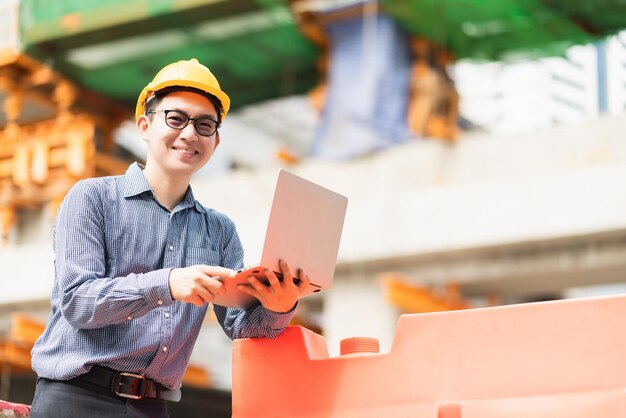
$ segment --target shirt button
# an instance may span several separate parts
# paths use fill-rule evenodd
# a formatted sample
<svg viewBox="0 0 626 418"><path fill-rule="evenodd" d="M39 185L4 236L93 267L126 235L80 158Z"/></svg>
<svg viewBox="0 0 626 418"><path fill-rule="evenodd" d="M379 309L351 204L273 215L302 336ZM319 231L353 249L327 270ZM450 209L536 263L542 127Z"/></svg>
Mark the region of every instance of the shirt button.
<svg viewBox="0 0 626 418"><path fill-rule="evenodd" d="M167 348L166 346L162 348L162 350L163 352L167 352L168 350L168 346Z"/></svg>
<svg viewBox="0 0 626 418"><path fill-rule="evenodd" d="M173 251L174 249L174 248L171 244L169 247L169 251Z"/></svg>
<svg viewBox="0 0 626 418"><path fill-rule="evenodd" d="M132 316L128 316L127 318L128 320L132 320Z"/></svg>
<svg viewBox="0 0 626 418"><path fill-rule="evenodd" d="M157 303L158 305L162 305L163 303L163 301L162 300L158 300Z"/></svg>
<svg viewBox="0 0 626 418"><path fill-rule="evenodd" d="M170 317L170 313L165 313L165 317L168 318Z"/></svg>

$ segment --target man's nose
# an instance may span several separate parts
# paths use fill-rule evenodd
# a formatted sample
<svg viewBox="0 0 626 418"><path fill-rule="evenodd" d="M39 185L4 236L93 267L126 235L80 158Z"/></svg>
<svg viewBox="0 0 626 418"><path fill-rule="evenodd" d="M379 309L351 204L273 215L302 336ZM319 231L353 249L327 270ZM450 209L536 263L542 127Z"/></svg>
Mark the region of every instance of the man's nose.
<svg viewBox="0 0 626 418"><path fill-rule="evenodd" d="M182 129L180 134L179 137L186 140L194 140L194 141L198 140L198 135L195 129L195 121L190 120L186 126Z"/></svg>

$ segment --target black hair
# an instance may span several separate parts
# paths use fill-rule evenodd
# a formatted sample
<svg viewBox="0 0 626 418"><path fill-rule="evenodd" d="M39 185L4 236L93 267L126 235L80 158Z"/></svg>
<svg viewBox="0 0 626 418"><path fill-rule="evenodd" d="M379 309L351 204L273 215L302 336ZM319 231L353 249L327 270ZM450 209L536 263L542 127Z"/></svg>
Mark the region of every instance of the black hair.
<svg viewBox="0 0 626 418"><path fill-rule="evenodd" d="M158 91L146 102L144 114L148 115L150 111L154 110L167 95L176 91L186 91L199 94L207 98L214 106L217 113L217 126L219 127L221 124L223 108L222 109L221 103L217 97L197 88L182 86L170 86Z"/></svg>

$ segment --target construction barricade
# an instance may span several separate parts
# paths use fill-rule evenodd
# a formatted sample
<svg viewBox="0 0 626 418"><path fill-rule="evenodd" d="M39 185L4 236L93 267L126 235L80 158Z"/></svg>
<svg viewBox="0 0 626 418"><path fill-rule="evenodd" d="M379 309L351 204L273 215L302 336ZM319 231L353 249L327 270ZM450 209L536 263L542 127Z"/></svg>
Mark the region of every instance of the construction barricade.
<svg viewBox="0 0 626 418"><path fill-rule="evenodd" d="M357 352L330 358L324 338L299 326L290 326L276 339L247 339L235 341L233 349L233 418L262 417L454 418L569 418L626 417L626 295L601 298L556 301L437 313L404 315L400 317L391 350L388 354L371 353L373 345L364 340L364 352L358 354L358 343L349 343Z"/></svg>

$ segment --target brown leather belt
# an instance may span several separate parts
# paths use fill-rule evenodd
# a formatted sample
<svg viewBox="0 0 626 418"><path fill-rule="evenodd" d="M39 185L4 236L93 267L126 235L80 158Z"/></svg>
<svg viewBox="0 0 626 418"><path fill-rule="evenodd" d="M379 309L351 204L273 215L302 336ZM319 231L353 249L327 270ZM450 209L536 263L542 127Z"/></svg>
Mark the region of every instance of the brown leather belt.
<svg viewBox="0 0 626 418"><path fill-rule="evenodd" d="M108 389L116 395L120 397L133 399L150 398L161 399L169 401L178 402L181 398L181 393L180 389L172 390L167 388L155 381L146 378L142 375L128 372L120 372L100 366L95 365L88 373L82 375L77 378L80 381L91 383Z"/></svg>

